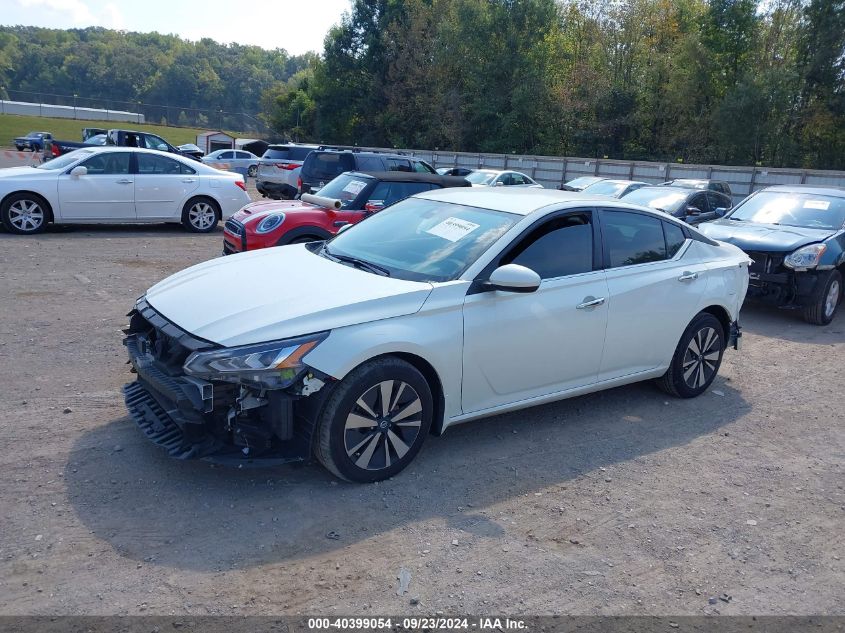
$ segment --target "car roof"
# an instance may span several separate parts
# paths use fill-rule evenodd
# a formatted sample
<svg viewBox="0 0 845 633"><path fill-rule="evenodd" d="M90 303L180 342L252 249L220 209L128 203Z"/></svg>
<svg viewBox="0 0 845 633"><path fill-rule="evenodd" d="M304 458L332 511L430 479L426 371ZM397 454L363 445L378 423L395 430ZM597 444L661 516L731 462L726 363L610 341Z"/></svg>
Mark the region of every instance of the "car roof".
<svg viewBox="0 0 845 633"><path fill-rule="evenodd" d="M606 207L609 199L605 196L588 194L550 189L495 187L475 187L471 188L434 190L418 194L414 197L523 215L527 215L551 205L559 205L566 202L599 203Z"/></svg>
<svg viewBox="0 0 845 633"><path fill-rule="evenodd" d="M624 179L601 179L593 183L591 183L590 187L593 184L597 184L597 182L607 182L617 184L640 184L640 183L648 185L650 183L646 183L643 181L639 181Z"/></svg>
<svg viewBox="0 0 845 633"><path fill-rule="evenodd" d="M785 193L806 193L845 198L845 187L841 187L832 185L814 185L791 184L787 185L777 185L766 187L759 191L767 191Z"/></svg>
<svg viewBox="0 0 845 633"><path fill-rule="evenodd" d="M421 182L441 185L444 187L465 187L470 185L463 177L449 176L419 172L397 171L350 171L345 173L345 175L358 175L366 177L373 178L386 182Z"/></svg>
<svg viewBox="0 0 845 633"><path fill-rule="evenodd" d="M645 187L642 187L636 190L637 193L652 190L656 192L661 192L665 193L667 190L676 192L680 194L690 195L704 191L703 190L677 185L650 185ZM720 193L719 191L714 193Z"/></svg>

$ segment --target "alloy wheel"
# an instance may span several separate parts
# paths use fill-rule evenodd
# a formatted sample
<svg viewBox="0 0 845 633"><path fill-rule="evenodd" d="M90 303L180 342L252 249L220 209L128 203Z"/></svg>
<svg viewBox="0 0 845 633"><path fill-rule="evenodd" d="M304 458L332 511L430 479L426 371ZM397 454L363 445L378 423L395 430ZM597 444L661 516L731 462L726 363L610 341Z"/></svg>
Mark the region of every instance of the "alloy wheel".
<svg viewBox="0 0 845 633"><path fill-rule="evenodd" d="M831 284L827 294L824 306L825 319L831 319L839 302L840 294L840 281L835 279Z"/></svg>
<svg viewBox="0 0 845 633"><path fill-rule="evenodd" d="M406 382L395 380L385 380L367 389L356 401L346 420L344 428L344 448L347 455L357 467L366 470L382 470L404 457L418 439L422 422L422 401L417 391Z"/></svg>
<svg viewBox="0 0 845 633"><path fill-rule="evenodd" d="M716 372L721 351L721 337L713 327L703 327L691 339L685 352L682 366L683 378L687 386L693 389L699 389L710 380Z"/></svg>
<svg viewBox="0 0 845 633"><path fill-rule="evenodd" d="M8 215L9 222L17 229L23 232L33 232L40 228L44 222L45 217L44 212L41 207L36 201L29 199L21 199L12 203L9 208Z"/></svg>
<svg viewBox="0 0 845 633"><path fill-rule="evenodd" d="M190 224L195 228L199 230L207 230L215 223L216 215L214 208L209 203L203 202L197 202L190 207L188 216Z"/></svg>

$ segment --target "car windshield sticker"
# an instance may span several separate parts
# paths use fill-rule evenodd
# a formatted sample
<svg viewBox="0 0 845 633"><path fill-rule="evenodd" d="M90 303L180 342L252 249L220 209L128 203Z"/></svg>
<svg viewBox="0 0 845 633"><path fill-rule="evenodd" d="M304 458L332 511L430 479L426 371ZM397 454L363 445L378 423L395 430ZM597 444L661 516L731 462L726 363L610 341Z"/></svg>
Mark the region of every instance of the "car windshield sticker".
<svg viewBox="0 0 845 633"><path fill-rule="evenodd" d="M355 196L356 196L367 186L366 182L355 180L353 180L346 184L346 185L343 189L344 192L348 192Z"/></svg>
<svg viewBox="0 0 845 633"><path fill-rule="evenodd" d="M805 200L803 204L803 208L810 209L827 210L830 204L829 201L819 200Z"/></svg>
<svg viewBox="0 0 845 633"><path fill-rule="evenodd" d="M445 239L451 242L456 242L464 237L479 227L481 225L452 217L450 217L426 231L428 233Z"/></svg>

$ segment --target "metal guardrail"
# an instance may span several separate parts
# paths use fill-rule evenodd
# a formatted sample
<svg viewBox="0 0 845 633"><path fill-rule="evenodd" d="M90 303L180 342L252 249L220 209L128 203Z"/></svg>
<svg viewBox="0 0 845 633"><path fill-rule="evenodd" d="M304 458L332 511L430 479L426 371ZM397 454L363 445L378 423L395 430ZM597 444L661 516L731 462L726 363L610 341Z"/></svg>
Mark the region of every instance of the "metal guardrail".
<svg viewBox="0 0 845 633"><path fill-rule="evenodd" d="M367 148L381 151L402 153L425 160L435 166L456 166L470 168L510 169L525 173L546 187L555 188L568 181L581 176L598 176L610 178L637 180L656 184L677 178L712 179L727 182L731 187L734 201L738 202L752 192L771 185L786 184L801 184L845 187L845 171L806 170L802 169L740 166L699 165L664 162L632 161L588 158L453 152L401 149Z"/></svg>

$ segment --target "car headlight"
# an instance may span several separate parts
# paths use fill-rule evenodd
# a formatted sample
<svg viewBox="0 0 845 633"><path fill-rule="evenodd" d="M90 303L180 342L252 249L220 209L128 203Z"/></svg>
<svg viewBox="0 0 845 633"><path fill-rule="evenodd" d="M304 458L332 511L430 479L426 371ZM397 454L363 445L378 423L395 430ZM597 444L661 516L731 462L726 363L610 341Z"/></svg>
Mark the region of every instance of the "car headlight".
<svg viewBox="0 0 845 633"><path fill-rule="evenodd" d="M799 269L815 268L819 264L821 257L826 250L825 244L811 244L798 249L787 256L784 261L784 265L790 268Z"/></svg>
<svg viewBox="0 0 845 633"><path fill-rule="evenodd" d="M281 213L273 213L260 220L255 230L260 234L264 234L272 231L281 225L284 221L285 215Z"/></svg>
<svg viewBox="0 0 845 633"><path fill-rule="evenodd" d="M327 331L305 336L267 343L192 353L187 359L183 367L186 374L205 379L239 383L251 383L263 388L277 389L289 386L308 368L301 359L329 335Z"/></svg>

